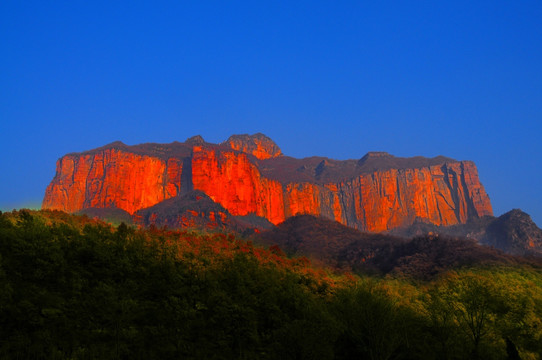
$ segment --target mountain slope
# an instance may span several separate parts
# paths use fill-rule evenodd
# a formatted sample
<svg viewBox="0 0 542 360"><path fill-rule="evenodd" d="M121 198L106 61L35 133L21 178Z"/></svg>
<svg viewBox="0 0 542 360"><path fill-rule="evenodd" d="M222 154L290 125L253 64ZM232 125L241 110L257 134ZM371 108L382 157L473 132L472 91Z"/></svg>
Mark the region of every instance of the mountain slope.
<svg viewBox="0 0 542 360"><path fill-rule="evenodd" d="M395 235L405 237L420 236L430 233L445 235L449 236L470 238L481 244L492 246L507 253L515 255L542 255L542 230L532 220L529 215L518 209L515 209L504 214L497 218L489 216L477 219L473 219L465 224L459 224L451 226L437 226L433 224L425 222L417 222L408 227L394 229L388 233Z"/></svg>
<svg viewBox="0 0 542 360"><path fill-rule="evenodd" d="M448 270L471 266L493 265L542 264L537 260L528 260L504 254L502 251L486 246L480 245L473 239L458 238L442 235L426 235L408 239L381 233L377 234L364 233L327 219L306 215L302 215L289 218L275 228L253 236L254 241L268 246L277 245L291 256L307 256L313 261L337 268L356 272L404 275L424 279L429 279Z"/></svg>

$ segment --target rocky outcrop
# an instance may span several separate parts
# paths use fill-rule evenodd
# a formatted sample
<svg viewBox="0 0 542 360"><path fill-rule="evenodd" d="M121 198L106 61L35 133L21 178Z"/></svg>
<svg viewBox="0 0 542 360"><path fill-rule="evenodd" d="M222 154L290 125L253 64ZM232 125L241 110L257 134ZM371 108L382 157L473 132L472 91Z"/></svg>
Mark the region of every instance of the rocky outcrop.
<svg viewBox="0 0 542 360"><path fill-rule="evenodd" d="M490 223L485 230L485 232L480 238L480 242L502 250L508 253L519 255L542 255L542 230L534 223L529 215L519 209L515 209L500 216Z"/></svg>
<svg viewBox="0 0 542 360"><path fill-rule="evenodd" d="M259 216L277 224L296 214L309 214L322 216L361 230L377 232L409 225L420 219L438 225L451 225L492 214L491 204L479 179L474 163L441 157L429 159L421 157L400 158L384 153L370 153L359 160L341 161L318 157L296 159L284 156L274 142L261 134L233 136L220 145L207 143L199 136L188 139L185 143L126 145L118 142L87 152L66 155L58 161L56 176L46 190L43 207L73 212L90 207L116 207L133 214L138 210L150 207L170 198L181 196L193 190L202 191L234 216Z"/></svg>
<svg viewBox="0 0 542 360"><path fill-rule="evenodd" d="M200 228L211 230L242 230L244 229L226 209L219 204L213 201L204 193L197 191L191 191L186 194L165 200L151 207L139 210L133 215L137 223L149 226L153 225L157 227L180 228Z"/></svg>
<svg viewBox="0 0 542 360"><path fill-rule="evenodd" d="M233 135L223 143L234 149L252 155L261 160L276 157L283 155L280 149L270 138L260 133L252 135L245 134L241 135Z"/></svg>

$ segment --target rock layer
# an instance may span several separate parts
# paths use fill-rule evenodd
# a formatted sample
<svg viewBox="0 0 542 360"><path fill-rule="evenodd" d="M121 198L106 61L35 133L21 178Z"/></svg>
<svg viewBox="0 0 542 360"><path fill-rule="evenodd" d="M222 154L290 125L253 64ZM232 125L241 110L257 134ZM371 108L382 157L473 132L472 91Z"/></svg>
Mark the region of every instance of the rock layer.
<svg viewBox="0 0 542 360"><path fill-rule="evenodd" d="M358 161L351 160L343 161L321 158L295 159L283 156L274 142L262 134L233 136L221 145L207 143L203 140L168 144L145 144L134 146L115 143L87 152L67 155L58 160L56 176L46 190L43 207L73 212L90 207L117 207L132 214L138 210L149 207L192 190L202 191L235 216L255 215L263 217L276 225L292 215L303 214L320 215L361 230L378 232L412 224L416 219L439 225L453 225L486 215L492 215L491 203L479 179L476 167L471 161L457 161L442 157L428 159L419 157L407 159L394 157L386 153L369 153Z"/></svg>

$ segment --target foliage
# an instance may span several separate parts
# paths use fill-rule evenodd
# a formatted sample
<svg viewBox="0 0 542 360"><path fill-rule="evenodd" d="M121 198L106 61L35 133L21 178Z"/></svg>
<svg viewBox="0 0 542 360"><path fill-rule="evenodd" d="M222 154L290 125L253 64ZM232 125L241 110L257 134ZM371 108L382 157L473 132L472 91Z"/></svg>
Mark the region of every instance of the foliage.
<svg viewBox="0 0 542 360"><path fill-rule="evenodd" d="M534 359L542 357L542 275L539 268L521 264L475 267L445 273L426 282L402 276L381 278L334 273L314 266L305 258L288 258L277 246L265 249L232 235L179 232L158 229L142 230L121 224L116 227L82 216L73 216L57 211L20 211L0 215L0 359L314 359L456 359L473 358L496 359L513 358Z"/></svg>

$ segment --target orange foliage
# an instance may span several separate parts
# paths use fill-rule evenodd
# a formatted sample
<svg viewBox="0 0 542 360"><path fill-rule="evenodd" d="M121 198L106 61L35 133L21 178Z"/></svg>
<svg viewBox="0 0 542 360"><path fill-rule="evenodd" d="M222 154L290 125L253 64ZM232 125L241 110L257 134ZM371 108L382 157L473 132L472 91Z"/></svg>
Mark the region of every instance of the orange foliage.
<svg viewBox="0 0 542 360"><path fill-rule="evenodd" d="M161 239L166 246L164 251L174 251L176 258L192 265L194 270L206 268L210 266L219 266L225 259L232 259L236 256L242 254L253 258L262 266L271 266L287 272L293 272L302 276L307 285L319 290L325 289L330 290L340 286L345 286L356 281L352 275L347 273L331 275L327 270L313 268L309 259L305 257L293 258L288 258L278 246L273 246L268 249L256 246L250 241L246 241L229 234L218 233L205 235L183 231L173 231L165 229L159 229L151 226L149 231L139 230L143 234L151 234L151 239Z"/></svg>

